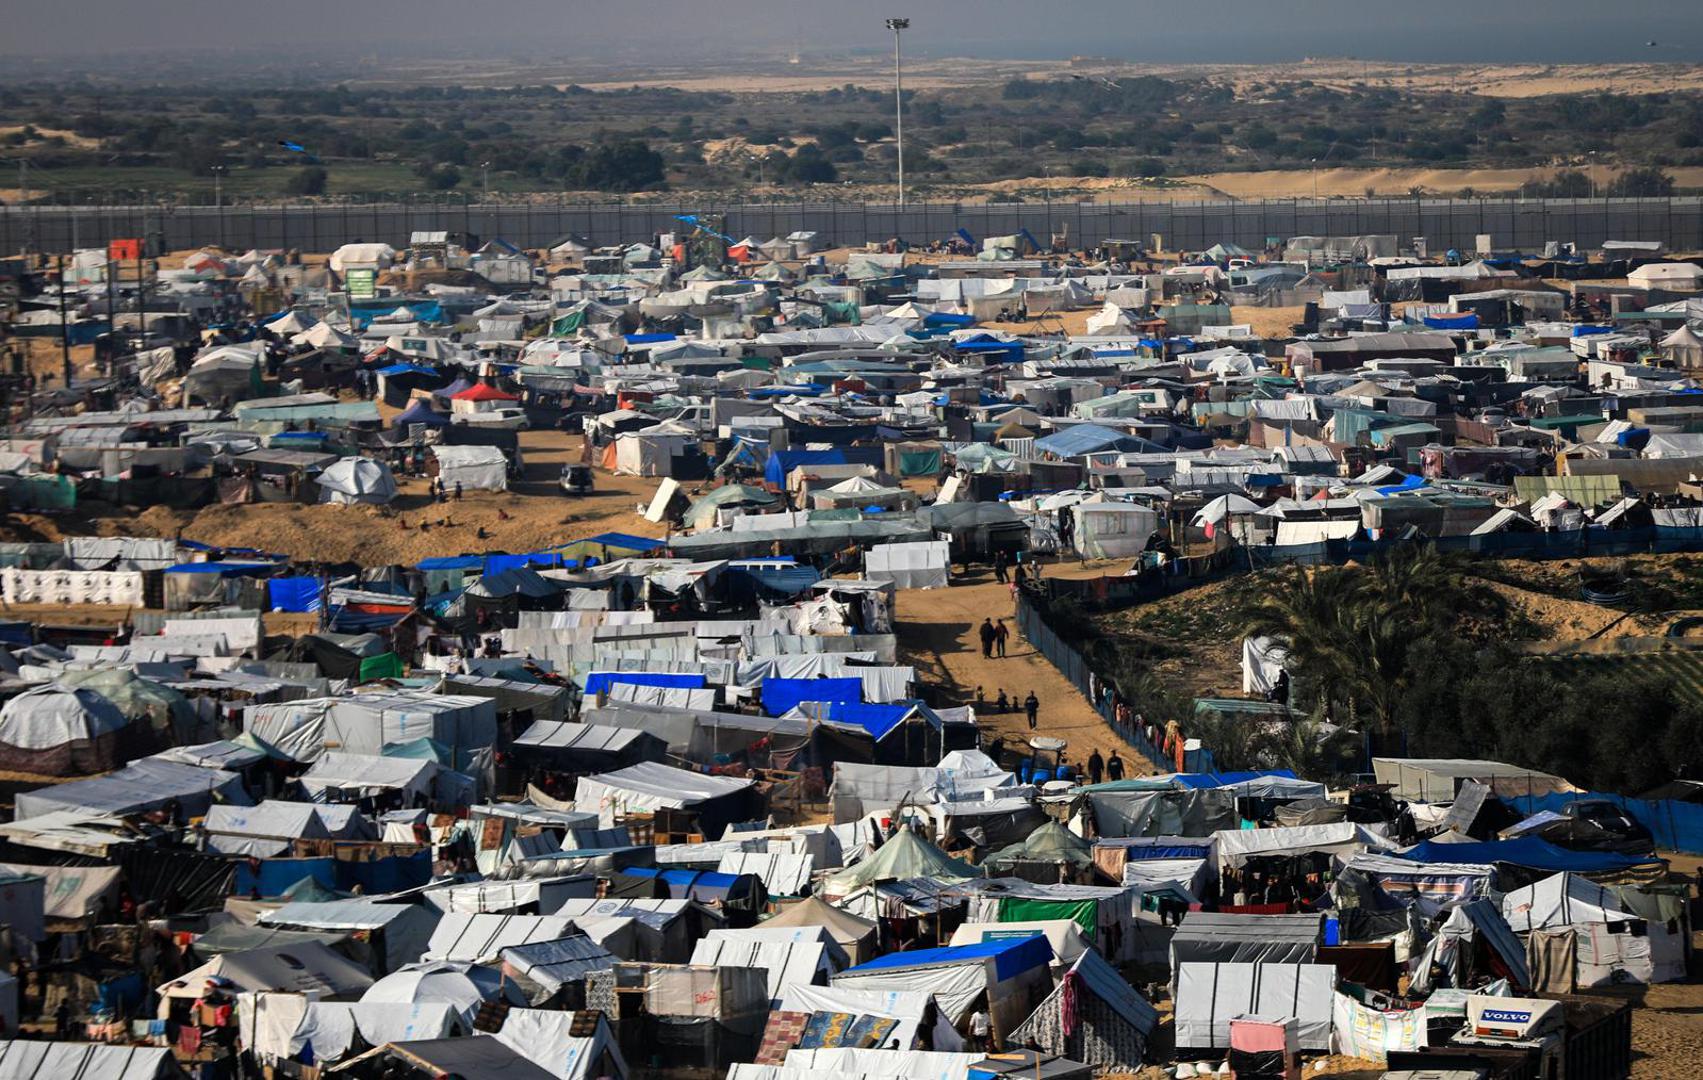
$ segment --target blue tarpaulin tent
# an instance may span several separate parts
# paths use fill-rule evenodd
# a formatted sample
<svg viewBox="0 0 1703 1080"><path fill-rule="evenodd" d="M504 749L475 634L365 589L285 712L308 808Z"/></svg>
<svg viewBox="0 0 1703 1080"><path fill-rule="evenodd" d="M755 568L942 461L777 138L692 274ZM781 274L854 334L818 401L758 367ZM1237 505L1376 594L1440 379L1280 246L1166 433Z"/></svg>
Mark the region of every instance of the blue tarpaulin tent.
<svg viewBox="0 0 1703 1080"><path fill-rule="evenodd" d="M706 687L706 677L700 673L606 672L592 672L587 678L583 691L587 697L607 692L612 684L619 683L648 687L699 689Z"/></svg>
<svg viewBox="0 0 1703 1080"><path fill-rule="evenodd" d="M1135 452L1149 449L1155 445L1141 438L1095 424L1083 424L1067 427L1036 441L1035 450L1045 453L1051 453L1063 458L1114 450Z"/></svg>
<svg viewBox="0 0 1703 1080"><path fill-rule="evenodd" d="M1044 934L1021 938L994 938L974 944L895 952L848 969L841 974L845 976L906 968L967 963L992 960L996 979L1003 981L1039 965L1049 964L1053 957L1052 948Z"/></svg>
<svg viewBox="0 0 1703 1080"><path fill-rule="evenodd" d="M853 725L863 729L878 742L896 728L910 715L914 707L907 704L868 704L844 701L831 701L823 711L821 718L831 723ZM838 681L859 681L855 680L833 680Z"/></svg>
<svg viewBox="0 0 1703 1080"><path fill-rule="evenodd" d="M765 678L762 683L761 694L764 711L771 716L782 716L802 702L862 703L863 680L859 678L793 679L783 678Z"/></svg>
<svg viewBox="0 0 1703 1080"><path fill-rule="evenodd" d="M1405 852L1399 853L1399 857L1421 863L1489 864L1504 863L1551 872L1571 871L1585 873L1619 870L1648 865L1655 860L1651 857L1630 856L1612 852L1568 850L1536 837L1522 837L1517 839L1467 843L1444 843L1426 841Z"/></svg>
<svg viewBox="0 0 1703 1080"><path fill-rule="evenodd" d="M393 426L404 426L416 424L441 427L451 422L447 416L432 409L428 406L425 399L418 399L392 420Z"/></svg>
<svg viewBox="0 0 1703 1080"><path fill-rule="evenodd" d="M271 578L267 583L269 605L273 610L289 612L308 613L320 611L322 582L314 577Z"/></svg>

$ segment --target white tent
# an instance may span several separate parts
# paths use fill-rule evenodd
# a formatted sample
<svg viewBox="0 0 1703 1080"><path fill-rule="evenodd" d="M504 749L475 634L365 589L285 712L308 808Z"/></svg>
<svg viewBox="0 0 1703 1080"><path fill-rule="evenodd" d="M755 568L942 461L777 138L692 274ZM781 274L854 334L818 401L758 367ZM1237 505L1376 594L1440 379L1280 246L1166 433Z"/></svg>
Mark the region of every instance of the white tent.
<svg viewBox="0 0 1703 1080"><path fill-rule="evenodd" d="M328 263L331 270L340 274L347 269L384 269L390 266L396 254L396 250L386 243L357 243L343 245L330 255Z"/></svg>
<svg viewBox="0 0 1703 1080"><path fill-rule="evenodd" d="M260 915L259 922L264 926L310 932L339 932L364 939L376 952L382 947L382 954L371 959L374 970L395 972L416 960L424 950L438 921L438 913L419 904L382 903L358 898L330 901L294 901Z"/></svg>
<svg viewBox="0 0 1703 1080"><path fill-rule="evenodd" d="M600 1012L582 1013L535 1009L511 1009L495 1036L496 1040L545 1069L560 1080L589 1080L606 1077L612 1080L626 1080L627 1066L608 1020ZM591 1017L591 1035L581 1034Z"/></svg>
<svg viewBox="0 0 1703 1080"><path fill-rule="evenodd" d="M715 930L696 942L690 964L706 966L730 966L765 969L767 976L767 985L772 1005L779 999L784 987L800 984L825 984L834 967L820 937L820 927L815 935L805 928L767 934L759 927L751 930Z"/></svg>
<svg viewBox="0 0 1703 1080"><path fill-rule="evenodd" d="M319 324L319 320L295 310L290 310L287 314L262 325L265 330L280 337L302 333Z"/></svg>
<svg viewBox="0 0 1703 1080"><path fill-rule="evenodd" d="M635 432L621 433L615 440L615 467L613 471L618 475L631 475L648 477L665 476L670 473L673 460L698 441L697 433L681 424L671 421Z"/></svg>
<svg viewBox="0 0 1703 1080"><path fill-rule="evenodd" d="M380 792L397 791L406 802L416 796L430 798L434 781L442 769L435 761L329 751L322 754L299 780L303 787L315 800L325 799L332 793L348 796L366 797Z"/></svg>
<svg viewBox="0 0 1703 1080"><path fill-rule="evenodd" d="M1074 508L1074 545L1079 552L1089 558L1114 559L1134 557L1143 551L1149 538L1158 529L1159 515L1154 509L1129 503L1084 501Z"/></svg>
<svg viewBox="0 0 1703 1080"><path fill-rule="evenodd" d="M495 998L500 991L501 977L497 970L466 962L430 961L405 967L373 983L362 996L362 1003L441 1003L450 1005L469 1025L484 1003Z"/></svg>
<svg viewBox="0 0 1703 1080"><path fill-rule="evenodd" d="M129 722L121 711L103 696L91 689L52 684L31 689L8 700L0 711L0 760L6 767L34 773L61 775L95 772L111 768L119 762L116 741Z"/></svg>
<svg viewBox="0 0 1703 1080"><path fill-rule="evenodd" d="M980 923L963 923L954 932L949 942L951 946L975 945L988 940L1007 939L1027 932L1046 936L1054 953L1056 965L1070 966L1086 951L1092 948L1092 944L1075 921L1068 919Z"/></svg>
<svg viewBox="0 0 1703 1080"><path fill-rule="evenodd" d="M579 777L575 793L575 810L599 813L601 825L613 825L617 816L625 813L663 809L685 809L716 798L737 794L751 787L753 780L710 775L678 769L655 762L645 762L607 774Z"/></svg>
<svg viewBox="0 0 1703 1080"><path fill-rule="evenodd" d="M306 345L320 349L356 349L360 343L357 337L327 323L319 322L306 330L292 336L291 343L299 345Z"/></svg>
<svg viewBox="0 0 1703 1080"><path fill-rule="evenodd" d="M370 505L386 505L398 495L397 484L388 465L370 458L360 457L346 457L335 462L324 470L317 479L320 489L319 502L343 505L361 504Z"/></svg>
<svg viewBox="0 0 1703 1080"><path fill-rule="evenodd" d="M133 1046L86 1043L13 1040L0 1044L0 1080L168 1080L184 1075L170 1047ZM15 1022L7 1030L17 1031Z"/></svg>
<svg viewBox="0 0 1703 1080"><path fill-rule="evenodd" d="M1638 267L1627 274L1628 283L1648 288L1687 291L1703 288L1703 267L1691 262L1654 262Z"/></svg>
<svg viewBox="0 0 1703 1080"><path fill-rule="evenodd" d="M865 551L864 579L871 581L889 583L896 587L925 589L944 587L949 583L950 570L949 541L924 541L874 545Z"/></svg>
<svg viewBox="0 0 1703 1080"><path fill-rule="evenodd" d="M1175 973L1175 1045L1184 1050L1222 1049L1230 1046L1230 1019L1245 1015L1295 1017L1298 1022L1298 1044L1304 1051L1329 1052L1331 1040L1336 968L1325 964L1255 963L1181 963Z"/></svg>
<svg viewBox="0 0 1703 1080"><path fill-rule="evenodd" d="M374 980L366 971L326 946L315 942L299 942L224 954L159 987L161 1019L167 1017L174 1000L199 998L205 994L208 979L222 979L238 992L277 990L322 994L327 997L348 997L371 986Z"/></svg>
<svg viewBox="0 0 1703 1080"><path fill-rule="evenodd" d="M310 1045L316 1065L338 1062L356 1048L356 1034L365 1045L379 1047L391 1042L443 1038L466 1033L466 1021L451 1004L435 1001L406 1002L372 1001L364 999L360 1002L307 1001L300 1023L284 1043L268 1042L251 1043L249 1047L258 1054L297 1059ZM268 1025L256 1024L256 1032L263 1037L270 1033Z"/></svg>
<svg viewBox="0 0 1703 1080"><path fill-rule="evenodd" d="M1579 875L1564 871L1504 895L1501 910L1511 929L1521 935L1539 931L1571 931L1575 938L1575 969L1577 986L1588 987L1627 982L1648 983L1683 979L1686 974L1685 950L1681 937L1626 911L1615 892Z"/></svg>
<svg viewBox="0 0 1703 1080"><path fill-rule="evenodd" d="M446 489L452 491L456 489L503 491L507 490L507 461L501 449L489 446L433 446L432 452L439 466L439 477Z"/></svg>
<svg viewBox="0 0 1703 1080"><path fill-rule="evenodd" d="M1393 842L1352 821L1323 824L1241 830L1224 830L1217 833L1219 861L1222 867L1240 867L1252 858L1277 855L1291 856L1308 853L1328 853L1346 859L1367 850L1394 850Z"/></svg>

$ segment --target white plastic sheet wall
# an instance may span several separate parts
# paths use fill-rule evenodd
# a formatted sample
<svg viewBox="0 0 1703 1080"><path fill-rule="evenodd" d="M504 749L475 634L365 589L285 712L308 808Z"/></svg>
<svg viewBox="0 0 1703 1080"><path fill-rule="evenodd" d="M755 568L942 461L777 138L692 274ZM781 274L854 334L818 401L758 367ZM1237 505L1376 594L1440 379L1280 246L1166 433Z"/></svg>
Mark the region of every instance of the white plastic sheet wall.
<svg viewBox="0 0 1703 1080"><path fill-rule="evenodd" d="M118 571L26 570L10 568L0 571L0 594L7 604L90 604L140 607L144 605L143 576L140 572Z"/></svg>

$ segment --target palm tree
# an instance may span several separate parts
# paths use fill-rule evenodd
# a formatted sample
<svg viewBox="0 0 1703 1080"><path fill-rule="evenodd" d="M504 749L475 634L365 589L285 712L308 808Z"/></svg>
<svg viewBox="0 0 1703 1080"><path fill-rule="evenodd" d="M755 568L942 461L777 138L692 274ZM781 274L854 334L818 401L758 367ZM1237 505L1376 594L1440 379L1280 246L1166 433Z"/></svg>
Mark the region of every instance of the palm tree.
<svg viewBox="0 0 1703 1080"><path fill-rule="evenodd" d="M1287 649L1286 666L1315 686L1322 702L1334 702L1336 693L1351 677L1355 612L1363 602L1362 572L1345 568L1311 569L1296 565L1280 573L1274 587L1262 595L1249 609L1242 628L1247 635L1269 637Z"/></svg>
<svg viewBox="0 0 1703 1080"><path fill-rule="evenodd" d="M1290 769L1299 777L1318 780L1334 777L1342 773L1342 762L1353 760L1358 750L1357 736L1348 729L1326 724L1319 719L1297 718L1291 723L1273 726L1263 741L1259 754L1265 767Z"/></svg>

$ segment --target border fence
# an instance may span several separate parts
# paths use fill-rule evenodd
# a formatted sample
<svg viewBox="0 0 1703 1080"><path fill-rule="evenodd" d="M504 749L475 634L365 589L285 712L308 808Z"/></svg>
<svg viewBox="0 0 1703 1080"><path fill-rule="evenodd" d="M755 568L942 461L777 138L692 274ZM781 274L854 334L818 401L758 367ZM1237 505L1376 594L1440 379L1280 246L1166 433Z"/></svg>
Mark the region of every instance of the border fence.
<svg viewBox="0 0 1703 1080"><path fill-rule="evenodd" d="M1111 202L1031 201L1020 203L728 202L573 203L546 199L511 203L465 199L212 206L156 205L0 206L0 252L60 253L130 237L150 240L158 251L199 248L332 250L349 242L384 242L403 247L415 231L447 231L480 241L500 238L525 248L547 247L572 236L598 246L643 240L685 228L678 215L723 214L726 234L763 240L800 231L815 232L822 247L857 246L899 237L914 244L946 239L961 228L978 239L1028 230L1040 239L1065 230L1076 245L1094 245L1106 239L1145 241L1159 233L1167 250L1199 250L1223 241L1258 250L1271 238L1393 234L1403 246L1422 236L1432 250L1474 251L1478 235L1488 234L1497 250L1539 251L1548 240L1597 247L1607 240L1661 241L1669 250L1703 250L1703 196L1639 199L1477 199L1395 198Z"/></svg>

